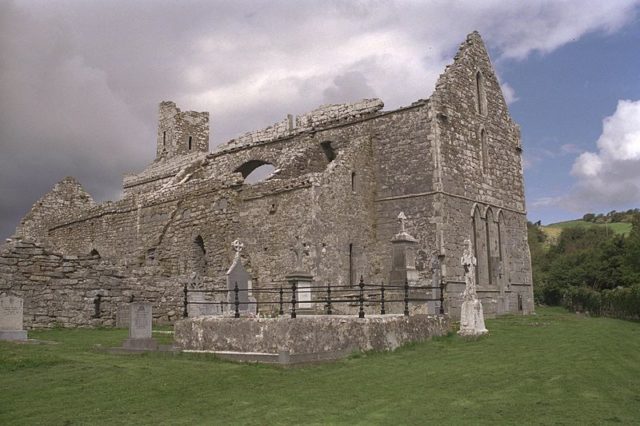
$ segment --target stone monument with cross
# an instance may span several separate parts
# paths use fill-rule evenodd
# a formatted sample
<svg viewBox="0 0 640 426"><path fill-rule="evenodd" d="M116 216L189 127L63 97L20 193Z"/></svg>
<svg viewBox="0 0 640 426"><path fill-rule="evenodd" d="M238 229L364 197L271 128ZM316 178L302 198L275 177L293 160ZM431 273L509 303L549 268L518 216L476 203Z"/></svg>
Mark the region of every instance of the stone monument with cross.
<svg viewBox="0 0 640 426"><path fill-rule="evenodd" d="M301 236L296 236L296 240L291 250L294 255L294 270L285 277L292 289L296 287L296 309L303 310L299 313L304 313L305 310L309 310L313 308L311 287L313 280L313 276L304 270L303 256L309 255L309 245L302 241Z"/></svg>
<svg viewBox="0 0 640 426"><path fill-rule="evenodd" d="M400 231L391 239L392 247L392 266L390 276L390 285L404 285L406 281L410 285L416 285L418 278L418 273L416 267L416 248L418 244L417 240L407 232L406 227L407 218L404 212L400 212L397 218L400 225Z"/></svg>
<svg viewBox="0 0 640 426"><path fill-rule="evenodd" d="M477 298L476 287L476 270L477 260L474 254L473 246L470 239L466 239L462 257L461 258L461 263L464 269L465 287L463 294L463 302L461 310L461 315L459 335L467 337L476 337L488 333L484 321L483 310L481 301Z"/></svg>
<svg viewBox="0 0 640 426"><path fill-rule="evenodd" d="M239 312L256 314L257 308L256 299L251 295L252 285L251 277L242 263L241 254L244 248L244 244L237 239L232 242L232 248L235 253L234 258L230 267L226 273L228 295L227 299L228 305L228 309L227 314L235 314L236 290L237 285L238 310Z"/></svg>

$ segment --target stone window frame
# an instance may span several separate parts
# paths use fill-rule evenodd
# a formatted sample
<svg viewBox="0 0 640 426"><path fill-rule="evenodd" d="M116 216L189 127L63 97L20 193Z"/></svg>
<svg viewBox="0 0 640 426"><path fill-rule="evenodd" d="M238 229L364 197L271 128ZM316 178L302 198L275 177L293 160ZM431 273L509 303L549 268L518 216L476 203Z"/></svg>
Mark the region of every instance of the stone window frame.
<svg viewBox="0 0 640 426"><path fill-rule="evenodd" d="M489 141L488 133L485 128L484 125L480 125L477 132L478 136L480 157L481 169L483 175L488 174L489 170L489 159L488 139Z"/></svg>
<svg viewBox="0 0 640 426"><path fill-rule="evenodd" d="M484 73L480 69L476 68L474 74L474 88L475 108L477 113L485 118L488 114L488 105L486 93L486 79Z"/></svg>

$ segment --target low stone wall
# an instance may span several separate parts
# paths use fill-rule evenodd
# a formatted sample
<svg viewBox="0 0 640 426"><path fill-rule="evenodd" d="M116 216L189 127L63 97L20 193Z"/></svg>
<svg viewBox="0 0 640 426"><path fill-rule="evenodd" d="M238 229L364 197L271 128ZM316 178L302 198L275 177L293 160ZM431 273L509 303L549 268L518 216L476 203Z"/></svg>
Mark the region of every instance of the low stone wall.
<svg viewBox="0 0 640 426"><path fill-rule="evenodd" d="M177 279L158 277L144 269L132 270L116 266L95 256L63 256L32 242L14 241L3 246L0 252L0 294L4 293L17 296L24 300L24 324L26 328L74 327L126 325L128 321L118 324L117 319L133 298L137 301L150 301L153 305L154 323L170 323L181 317L183 306L182 286Z"/></svg>
<svg viewBox="0 0 640 426"><path fill-rule="evenodd" d="M451 328L448 316L424 315L405 316L399 315L373 315L363 319L353 316L323 316L309 315L293 319L285 317L275 318L235 318L210 316L180 320L175 325L175 342L182 350L225 352L237 352L271 354L279 354L286 353L292 356L303 356L318 355L314 359L325 359L338 358L355 351L384 350L393 350L409 342L421 341L447 334Z"/></svg>

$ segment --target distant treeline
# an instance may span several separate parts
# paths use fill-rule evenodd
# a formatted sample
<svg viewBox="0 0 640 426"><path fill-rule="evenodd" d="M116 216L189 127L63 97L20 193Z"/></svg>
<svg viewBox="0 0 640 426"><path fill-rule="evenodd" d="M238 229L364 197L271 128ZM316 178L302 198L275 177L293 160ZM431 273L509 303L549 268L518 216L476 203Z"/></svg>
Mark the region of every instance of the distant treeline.
<svg viewBox="0 0 640 426"><path fill-rule="evenodd" d="M636 209L621 213L629 218L624 220L633 223L629 236L610 234L604 227L582 226L564 228L555 243L547 242L547 236L541 228L529 223L528 232L533 268L534 290L537 304L562 305L572 310L589 312L593 314L632 319L640 319L640 212ZM618 212L610 212L606 217L619 219Z"/></svg>
<svg viewBox="0 0 640 426"><path fill-rule="evenodd" d="M636 208L634 209L630 209L624 212L620 212L613 210L605 214L601 213L597 214L593 213L588 213L583 216L582 220L587 222L598 223L632 222L633 218L639 214L640 214L640 209Z"/></svg>

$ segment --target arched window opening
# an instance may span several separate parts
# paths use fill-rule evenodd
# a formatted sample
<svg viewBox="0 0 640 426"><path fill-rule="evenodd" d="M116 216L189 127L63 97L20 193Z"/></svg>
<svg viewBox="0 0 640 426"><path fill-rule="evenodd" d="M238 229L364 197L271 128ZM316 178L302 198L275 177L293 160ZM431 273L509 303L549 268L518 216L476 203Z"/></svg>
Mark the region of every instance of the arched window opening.
<svg viewBox="0 0 640 426"><path fill-rule="evenodd" d="M202 237L199 235L194 239L193 250L193 259L194 271L203 274L206 272L206 251L204 241Z"/></svg>
<svg viewBox="0 0 640 426"><path fill-rule="evenodd" d="M277 171L273 164L260 160L250 160L236 169L234 172L241 173L244 179L244 183L251 184L259 183L268 179Z"/></svg>
<svg viewBox="0 0 640 426"><path fill-rule="evenodd" d="M482 173L486 173L488 169L488 155L487 140L486 133L485 129L481 129L480 132L480 141L481 157Z"/></svg>
<svg viewBox="0 0 640 426"><path fill-rule="evenodd" d="M497 231L492 210L489 208L486 213L486 239L487 243L486 248L487 263L488 269L488 284L491 285L496 282L496 268L498 264L496 257L497 253Z"/></svg>
<svg viewBox="0 0 640 426"><path fill-rule="evenodd" d="M90 253L90 256L99 258L101 257L99 253L96 249L92 249Z"/></svg>
<svg viewBox="0 0 640 426"><path fill-rule="evenodd" d="M356 172L352 172L351 175L351 188L352 192L356 192Z"/></svg>
<svg viewBox="0 0 640 426"><path fill-rule="evenodd" d="M192 150L192 136L189 136L188 141L188 150Z"/></svg>
<svg viewBox="0 0 640 426"><path fill-rule="evenodd" d="M488 274L487 237L487 230L486 228L487 224L484 218L482 218L479 207L477 206L473 209L472 226L473 231L475 256L477 260L476 271L477 284L481 286L487 284L489 280Z"/></svg>
<svg viewBox="0 0 640 426"><path fill-rule="evenodd" d="M482 115L486 115L487 106L486 101L485 84L483 75L480 71L476 71L476 90L477 112Z"/></svg>
<svg viewBox="0 0 640 426"><path fill-rule="evenodd" d="M349 245L349 286L353 286L355 281L354 278L354 268L353 249L353 245L351 242Z"/></svg>
<svg viewBox="0 0 640 426"><path fill-rule="evenodd" d="M321 147L326 157L328 162L332 162L336 157L335 151L334 150L330 141L326 141L321 143Z"/></svg>

